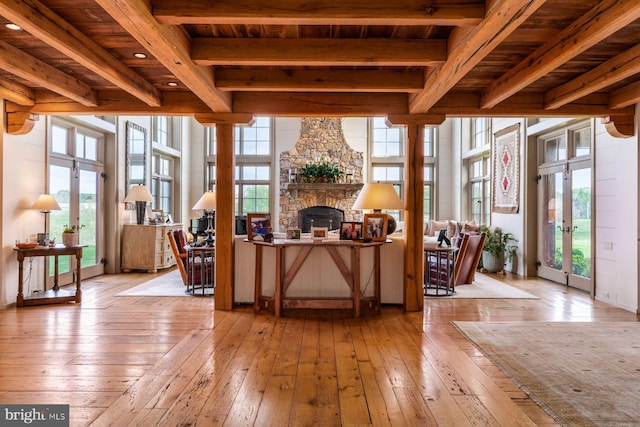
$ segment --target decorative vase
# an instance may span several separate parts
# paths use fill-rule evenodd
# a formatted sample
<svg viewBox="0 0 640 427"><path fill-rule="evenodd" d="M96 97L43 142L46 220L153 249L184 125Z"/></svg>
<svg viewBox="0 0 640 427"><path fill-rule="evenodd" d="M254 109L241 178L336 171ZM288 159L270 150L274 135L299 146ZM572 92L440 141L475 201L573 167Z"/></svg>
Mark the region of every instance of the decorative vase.
<svg viewBox="0 0 640 427"><path fill-rule="evenodd" d="M67 247L74 246L78 245L79 241L79 237L78 233L63 233L62 235L62 239L63 245Z"/></svg>
<svg viewBox="0 0 640 427"><path fill-rule="evenodd" d="M505 260L504 259L504 252L497 256L487 251L482 251L482 265L483 269L493 273L501 271L504 269Z"/></svg>

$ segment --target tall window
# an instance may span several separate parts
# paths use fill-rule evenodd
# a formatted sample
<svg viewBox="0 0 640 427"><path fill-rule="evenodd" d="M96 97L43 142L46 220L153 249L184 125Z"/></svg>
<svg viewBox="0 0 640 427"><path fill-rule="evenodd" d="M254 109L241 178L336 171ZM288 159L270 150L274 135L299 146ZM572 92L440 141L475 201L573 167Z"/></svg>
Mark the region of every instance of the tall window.
<svg viewBox="0 0 640 427"><path fill-rule="evenodd" d="M235 177L235 215L245 215L251 212L271 212L270 203L273 145L273 120L268 117L256 117L254 125L250 127L242 126L236 126L235 131L234 149L236 158ZM208 188L215 189L215 171L216 167L215 160L216 149L215 128L208 128L207 148L208 176Z"/></svg>
<svg viewBox="0 0 640 427"><path fill-rule="evenodd" d="M402 126L388 127L384 118L375 117L370 120L370 145L371 177L370 182L384 182L391 183L402 200L404 192L403 186L404 180L404 150L405 138ZM383 211L391 215L398 221L402 220L402 211Z"/></svg>
<svg viewBox="0 0 640 427"><path fill-rule="evenodd" d="M165 213L172 213L173 194L174 158L165 154L154 152L152 159L151 172L152 170L151 185L151 192L154 198L154 206L158 209L162 209Z"/></svg>
<svg viewBox="0 0 640 427"><path fill-rule="evenodd" d="M174 213L175 205L176 201L175 178L179 163L181 154L178 148L181 147L180 140L173 137L172 128L173 122L171 117L163 116L154 116L152 119L152 145L151 168L151 193L154 198L153 208L163 210L165 214Z"/></svg>
<svg viewBox="0 0 640 427"><path fill-rule="evenodd" d="M470 140L463 147L467 150L463 153L463 157L468 183L468 192L467 196L468 204L467 217L475 221L479 224L486 225L490 225L490 214L491 208L490 204L491 196L490 157L491 118L472 118L470 121Z"/></svg>

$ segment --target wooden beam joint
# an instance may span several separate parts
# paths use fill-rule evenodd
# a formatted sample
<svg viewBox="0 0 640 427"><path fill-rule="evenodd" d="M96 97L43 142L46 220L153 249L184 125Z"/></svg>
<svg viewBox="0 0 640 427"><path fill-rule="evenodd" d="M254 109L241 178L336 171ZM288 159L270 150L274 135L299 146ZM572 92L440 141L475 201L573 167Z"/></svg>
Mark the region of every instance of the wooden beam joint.
<svg viewBox="0 0 640 427"><path fill-rule="evenodd" d="M635 123L634 119L635 115L623 115L619 116L609 116L601 118L601 122L604 124L605 128L610 135L617 138L624 138L633 137L635 134Z"/></svg>
<svg viewBox="0 0 640 427"><path fill-rule="evenodd" d="M39 119L39 115L31 112L32 106L22 106L9 101L5 101L5 113L6 133L13 135L26 135L31 131Z"/></svg>

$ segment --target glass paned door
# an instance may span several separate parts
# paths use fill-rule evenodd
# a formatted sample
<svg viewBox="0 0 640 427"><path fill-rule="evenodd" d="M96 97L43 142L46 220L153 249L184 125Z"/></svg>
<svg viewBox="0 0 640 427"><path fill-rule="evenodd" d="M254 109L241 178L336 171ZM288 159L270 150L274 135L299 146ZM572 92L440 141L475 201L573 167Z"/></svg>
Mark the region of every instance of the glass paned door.
<svg viewBox="0 0 640 427"><path fill-rule="evenodd" d="M588 162L574 162L552 167L542 170L539 194L540 219L539 248L539 276L583 290L592 292L591 283L592 268L591 255L591 207L592 189L591 169Z"/></svg>
<svg viewBox="0 0 640 427"><path fill-rule="evenodd" d="M61 207L61 211L53 211L50 216L50 234L58 244L62 244L62 232L65 226L73 226L79 229L79 243L85 245L81 262L83 279L104 273L104 269L101 261L103 252L101 243L102 227L100 219L100 206L102 182L99 170L94 166L71 160L53 159L49 171L50 191ZM65 256L59 258L59 285L73 283L76 269L76 257ZM54 268L53 263L49 263L49 281L53 282Z"/></svg>

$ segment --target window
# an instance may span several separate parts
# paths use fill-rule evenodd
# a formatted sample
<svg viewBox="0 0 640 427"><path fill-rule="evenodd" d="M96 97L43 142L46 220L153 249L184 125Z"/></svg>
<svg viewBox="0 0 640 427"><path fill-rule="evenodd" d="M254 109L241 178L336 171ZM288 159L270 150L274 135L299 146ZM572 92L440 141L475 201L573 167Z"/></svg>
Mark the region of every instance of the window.
<svg viewBox="0 0 640 427"><path fill-rule="evenodd" d="M487 155L469 159L469 167L470 171L469 175L470 183L470 201L471 219L480 224L488 225L490 222L490 190L491 186L490 181L490 157Z"/></svg>
<svg viewBox="0 0 640 427"><path fill-rule="evenodd" d="M170 136L170 122L168 116L153 116L152 119L152 142L159 144L163 146L170 146L171 141Z"/></svg>
<svg viewBox="0 0 640 427"><path fill-rule="evenodd" d="M268 117L256 117L254 125L250 127L242 126L235 126L234 147L236 164L235 171L235 215L245 215L251 212L271 212L270 206L273 142L273 120ZM207 128L207 181L209 189L215 189L216 155L216 137L215 127Z"/></svg>
<svg viewBox="0 0 640 427"><path fill-rule="evenodd" d="M173 204L173 192L174 158L165 154L155 152L152 156L152 162L151 169L152 173L151 182L151 193L154 198L153 208L163 210L165 214L173 212L172 206Z"/></svg>
<svg viewBox="0 0 640 427"><path fill-rule="evenodd" d="M489 138L491 129L490 128L490 119L486 118L472 118L472 134L471 149L480 148L491 143Z"/></svg>

